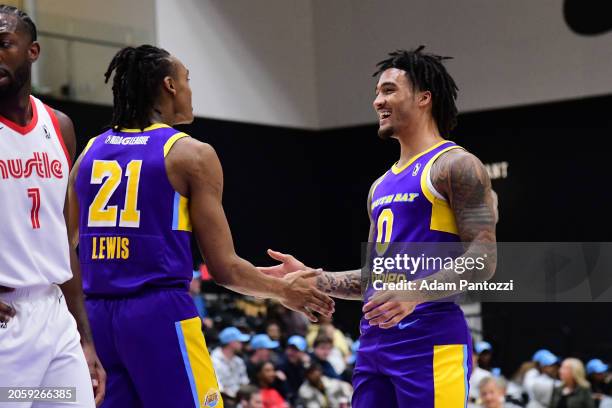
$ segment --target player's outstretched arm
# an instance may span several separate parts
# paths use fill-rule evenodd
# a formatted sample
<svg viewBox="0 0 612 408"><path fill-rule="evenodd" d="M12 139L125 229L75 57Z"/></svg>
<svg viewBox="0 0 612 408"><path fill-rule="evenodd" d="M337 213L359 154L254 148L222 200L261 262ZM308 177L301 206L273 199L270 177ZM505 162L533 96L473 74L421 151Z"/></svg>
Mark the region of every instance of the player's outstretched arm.
<svg viewBox="0 0 612 408"><path fill-rule="evenodd" d="M60 285L62 291L66 299L66 303L77 324L77 328L81 338L81 343L88 365L94 389L95 402L97 406L101 404L105 395L106 374L96 352L84 303L80 266L75 247L78 243L78 204L74 190L74 182L80 161L79 159L70 173L67 192L64 207L64 213L68 234L70 257L70 264L73 275L72 279ZM59 111L55 111L60 127L64 141L71 158L74 158L76 149L76 138L72 122L69 117Z"/></svg>
<svg viewBox="0 0 612 408"><path fill-rule="evenodd" d="M366 284L363 279L362 270L347 270L349 271L335 272L323 271L320 275L316 277L316 285L320 290L329 295L338 298L350 300L363 300L363 290ZM259 267L260 271L272 276L283 276L288 273L300 270L308 269L303 263L291 255L268 249L268 256L282 263L269 267ZM371 214L371 203L373 191L382 177L373 183L368 194L367 201L367 210L370 221L370 226L368 238L368 242L373 241L374 226ZM400 305L395 304L387 311L396 316Z"/></svg>
<svg viewBox="0 0 612 408"><path fill-rule="evenodd" d="M313 278L314 284L323 292L333 297L351 300L362 300L361 279L361 270L349 270L351 271L335 272L322 271L319 275ZM268 275L273 276L282 277L292 272L310 269L292 255L283 253L270 249L267 252L270 257L282 263L269 267L257 267L260 271Z"/></svg>
<svg viewBox="0 0 612 408"><path fill-rule="evenodd" d="M221 165L213 148L192 138L185 138L176 142L166 158L166 165L171 183L179 193L190 198L189 210L194 232L212 276L218 284L240 293L265 298L273 298L279 300L286 307L304 313L312 322L317 320L311 310L327 315L333 312L333 300L324 294L312 284L312 279L321 273L313 270L289 274L281 278L269 276L261 272L250 263L236 254L229 226L222 205L223 177Z"/></svg>

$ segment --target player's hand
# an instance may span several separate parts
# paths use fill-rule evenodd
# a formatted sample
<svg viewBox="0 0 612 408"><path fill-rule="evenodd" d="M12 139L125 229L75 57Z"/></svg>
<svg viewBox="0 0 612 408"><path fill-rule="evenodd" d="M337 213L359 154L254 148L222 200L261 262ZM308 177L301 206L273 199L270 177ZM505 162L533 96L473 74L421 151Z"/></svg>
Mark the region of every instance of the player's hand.
<svg viewBox="0 0 612 408"><path fill-rule="evenodd" d="M97 355L94 347L92 343L83 343L82 346L91 376L96 406L100 406L103 401L105 395L106 377L105 371Z"/></svg>
<svg viewBox="0 0 612 408"><path fill-rule="evenodd" d="M395 326L404 318L413 312L418 302L403 302L391 300L381 303L376 300L371 300L363 306L364 317L371 326L379 326L380 328L387 329Z"/></svg>
<svg viewBox="0 0 612 408"><path fill-rule="evenodd" d="M281 304L289 309L303 313L312 322L319 321L313 313L315 311L323 315L330 317L334 311L334 301L328 296L316 288L316 277L321 274L321 271L315 270L307 270L303 271L299 271L286 274L283 278L288 284L280 300Z"/></svg>
<svg viewBox="0 0 612 408"><path fill-rule="evenodd" d="M267 252L270 257L282 263L271 267L257 267L261 272L271 276L278 277L283 277L289 273L306 269L306 266L300 261L291 255L268 249Z"/></svg>

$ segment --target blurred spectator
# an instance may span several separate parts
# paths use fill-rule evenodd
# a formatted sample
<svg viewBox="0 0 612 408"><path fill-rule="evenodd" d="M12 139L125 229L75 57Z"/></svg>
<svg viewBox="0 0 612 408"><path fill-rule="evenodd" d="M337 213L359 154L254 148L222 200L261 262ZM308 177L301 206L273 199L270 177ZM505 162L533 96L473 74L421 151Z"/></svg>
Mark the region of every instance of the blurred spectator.
<svg viewBox="0 0 612 408"><path fill-rule="evenodd" d="M279 341L274 341L266 334L258 334L253 337L249 345L252 351L252 353L247 361L247 372L252 381L256 381L256 366L261 363L272 361L272 350L279 347Z"/></svg>
<svg viewBox="0 0 612 408"><path fill-rule="evenodd" d="M255 382L260 387L262 400L264 408L288 408L289 406L279 391L275 388L273 386L276 381L276 374L274 366L271 362L267 361L258 363L255 367Z"/></svg>
<svg viewBox="0 0 612 408"><path fill-rule="evenodd" d="M527 372L524 377L524 381L523 385L529 397L529 402L526 408L547 408L550 404L554 388L560 383L556 380L558 372L558 366L559 358L547 349L541 349L536 352L532 358L535 363L535 367Z"/></svg>
<svg viewBox="0 0 612 408"><path fill-rule="evenodd" d="M333 346L338 349L344 358L350 357L350 348L345 335L338 329L334 326L331 318L324 316L319 316L319 324L313 324L309 327L307 336L306 337L309 346L314 347L314 340L318 337L323 335L329 337L332 341Z"/></svg>
<svg viewBox="0 0 612 408"><path fill-rule="evenodd" d="M260 390L256 387L252 385L244 385L240 387L237 393L236 399L238 403L237 408L262 408L265 406L263 404Z"/></svg>
<svg viewBox="0 0 612 408"><path fill-rule="evenodd" d="M518 401L520 406L525 406L529 400L529 397L523 386L524 379L527 372L535 367L536 363L532 361L528 361L523 363L522 363L518 370L516 371L511 380L507 383L506 392L507 397L508 397L515 401Z"/></svg>
<svg viewBox="0 0 612 408"><path fill-rule="evenodd" d="M585 370L581 361L575 358L567 358L562 362L559 373L562 384L554 389L550 405L551 408L594 408L595 404L590 391L590 385L585 377Z"/></svg>
<svg viewBox="0 0 612 408"><path fill-rule="evenodd" d="M299 390L299 400L301 405L305 408L341 408L348 407L352 392L352 387L348 383L327 377L323 375L321 366L314 362L306 371L306 380Z"/></svg>
<svg viewBox="0 0 612 408"><path fill-rule="evenodd" d="M506 382L500 377L486 377L481 380L478 387L481 403L483 408L519 408L520 406L506 400Z"/></svg>
<svg viewBox="0 0 612 408"><path fill-rule="evenodd" d="M469 397L469 401L474 402L479 399L479 384L484 378L491 377L492 373L488 370L480 366L480 361L490 362L492 352L492 348L491 344L485 341L479 341L474 346L474 351L472 356L473 366L472 374L469 381L470 385Z"/></svg>
<svg viewBox="0 0 612 408"><path fill-rule="evenodd" d="M332 350L333 344L331 338L324 336L318 336L314 341L313 348L313 352L311 356L312 362L318 364L322 369L323 374L329 378L340 379L340 375L337 373L332 365L329 361L329 356Z"/></svg>
<svg viewBox="0 0 612 408"><path fill-rule="evenodd" d="M610 377L608 372L609 366L599 359L591 359L586 366L586 370L595 401L596 407L599 407L602 401L605 397L610 395L611 385Z"/></svg>
<svg viewBox="0 0 612 408"><path fill-rule="evenodd" d="M289 338L287 342L287 346L285 350L285 355L279 368L284 373L286 378L288 394L287 398L290 403L294 404L300 387L304 381L305 377L305 369L310 363L310 358L306 352L307 346L305 338L301 336L295 335Z"/></svg>
<svg viewBox="0 0 612 408"><path fill-rule="evenodd" d="M599 403L599 408L612 408L612 398L608 396L603 396ZM595 401L596 403L598 402L596 401Z"/></svg>
<svg viewBox="0 0 612 408"><path fill-rule="evenodd" d="M205 327L209 329L213 327L213 321L209 318L206 306L206 302L204 298L201 293L201 287L202 283L201 278L201 272L194 270L193 273L193 277L189 287L189 291L192 298L194 302L199 315L202 320Z"/></svg>
<svg viewBox="0 0 612 408"><path fill-rule="evenodd" d="M492 354L493 350L492 346L489 342L485 341L476 342L475 349L477 357L478 366L483 369L490 371L492 370Z"/></svg>
<svg viewBox="0 0 612 408"><path fill-rule="evenodd" d="M219 338L221 345L212 351L211 357L217 376L219 384L223 393L233 398L236 394L241 385L249 384L246 367L244 361L237 355L241 353L243 347L242 343L249 340L250 336L242 333L235 327L228 327L221 331Z"/></svg>
<svg viewBox="0 0 612 408"><path fill-rule="evenodd" d="M327 359L337 373L341 374L345 371L347 363L346 363L351 354L349 342L344 334L334 326L331 318L324 316L319 316L319 325L312 325L309 331L307 339L309 345L314 345L314 341L317 337L322 336L329 337L332 341L332 348Z"/></svg>
<svg viewBox="0 0 612 408"><path fill-rule="evenodd" d="M282 333L281 334L281 329L278 323L274 321L271 321L266 324L266 328L265 329L266 333L270 338L271 340L276 341L280 341Z"/></svg>
<svg viewBox="0 0 612 408"><path fill-rule="evenodd" d="M268 313L269 318L274 319L280 323L282 328L285 333L296 334L305 337L310 324L309 320L302 314L285 308L280 303L276 302L270 305Z"/></svg>

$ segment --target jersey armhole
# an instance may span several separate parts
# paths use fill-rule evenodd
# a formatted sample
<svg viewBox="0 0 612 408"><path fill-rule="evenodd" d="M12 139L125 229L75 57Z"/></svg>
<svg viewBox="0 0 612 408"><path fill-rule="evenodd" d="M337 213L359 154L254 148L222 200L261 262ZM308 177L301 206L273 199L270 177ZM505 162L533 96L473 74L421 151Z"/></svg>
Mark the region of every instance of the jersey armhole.
<svg viewBox="0 0 612 408"><path fill-rule="evenodd" d="M73 164L66 146L64 140L59 123L56 115L53 109L47 105L43 104L51 119L54 129L59 140L61 146L65 154L68 164L70 171Z"/></svg>
<svg viewBox="0 0 612 408"><path fill-rule="evenodd" d="M431 166L426 169L427 173L425 177L426 177L426 184L431 193L437 198L443 201L448 202L448 200L440 193L437 190L434 186L431 179Z"/></svg>
<svg viewBox="0 0 612 408"><path fill-rule="evenodd" d="M164 155L165 158L167 156L174 145L178 140L190 136L187 134L182 132L178 132L169 138L164 145L163 149Z"/></svg>
<svg viewBox="0 0 612 408"><path fill-rule="evenodd" d="M442 150L432 157L426 165L421 176L421 187L427 199L432 203L437 199L443 202L448 204L448 200L435 188L431 179L431 169L436 160L443 154L450 150L459 149L463 149L462 147L454 145Z"/></svg>
<svg viewBox="0 0 612 408"><path fill-rule="evenodd" d="M87 142L87 143L81 154L81 156L83 156L84 158L85 155L91 147L96 139L97 139L97 136L93 137Z"/></svg>

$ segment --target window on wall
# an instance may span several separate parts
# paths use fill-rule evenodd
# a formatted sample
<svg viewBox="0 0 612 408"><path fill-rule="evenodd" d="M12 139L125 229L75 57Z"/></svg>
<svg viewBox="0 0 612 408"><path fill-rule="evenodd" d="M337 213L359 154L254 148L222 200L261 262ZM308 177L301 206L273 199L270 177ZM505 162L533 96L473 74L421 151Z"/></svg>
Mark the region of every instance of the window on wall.
<svg viewBox="0 0 612 408"><path fill-rule="evenodd" d="M112 103L111 85L104 83L104 74L112 58L118 50L128 45L155 44L155 0L132 0L128 2L117 0L106 0L102 2L83 2L79 0L30 0L25 2L25 11L31 14L38 28L41 53L39 61L33 67L33 79L34 93L86 102L108 104Z"/></svg>

